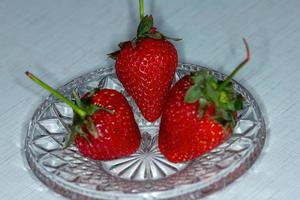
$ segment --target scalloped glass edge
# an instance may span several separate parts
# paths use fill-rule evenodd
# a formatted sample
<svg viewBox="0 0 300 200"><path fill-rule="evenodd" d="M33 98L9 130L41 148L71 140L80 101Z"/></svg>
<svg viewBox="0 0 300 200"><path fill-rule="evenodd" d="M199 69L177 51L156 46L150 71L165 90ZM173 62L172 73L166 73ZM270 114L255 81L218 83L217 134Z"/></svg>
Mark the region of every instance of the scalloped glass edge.
<svg viewBox="0 0 300 200"><path fill-rule="evenodd" d="M33 117L29 123L24 146L25 155L29 166L36 177L48 187L54 191L70 199L140 199L172 199L177 200L182 199L199 199L223 188L244 174L254 163L260 154L265 142L266 136L266 126L261 112L257 103L253 97L248 91L248 90L234 80L234 84L239 87L240 90L245 93L251 102L259 118L260 126L256 138L257 140L252 151L248 152L246 156L239 160L229 167L222 171L221 176L219 173L218 177L212 177L208 179L204 183L200 181L192 184L181 185L172 189L163 191L156 191L136 193L135 192L129 193L110 191L97 191L70 184L64 180L49 173L38 164L33 157L28 149L29 143L28 135L30 134L32 127L31 125L34 120L34 116L39 115L46 105L53 97L52 95L45 99L33 114ZM67 87L73 87L80 83L87 82L87 79L91 79L107 70L115 71L110 67L103 67L99 66L97 70L90 72L71 81L58 89L62 92ZM205 69L210 71L220 79L224 79L226 75L212 69L192 64L179 64L178 69L180 70L193 71L201 69ZM148 180L144 182L145 188L151 187L154 182L159 180ZM209 153L204 156L208 156L211 154Z"/></svg>

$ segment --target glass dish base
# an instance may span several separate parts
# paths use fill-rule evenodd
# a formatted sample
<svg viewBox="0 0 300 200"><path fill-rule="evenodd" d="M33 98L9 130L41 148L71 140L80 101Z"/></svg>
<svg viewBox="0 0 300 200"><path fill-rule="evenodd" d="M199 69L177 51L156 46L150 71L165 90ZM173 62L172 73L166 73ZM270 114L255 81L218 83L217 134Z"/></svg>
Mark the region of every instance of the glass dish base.
<svg viewBox="0 0 300 200"><path fill-rule="evenodd" d="M25 141L25 154L30 167L34 173L44 184L58 193L71 199L186 199L198 199L222 188L241 176L254 162L260 153L263 147L266 135L266 130L263 117L255 100L249 92L242 86L234 80L234 87L244 98L244 109L238 113L238 122L230 138L224 143L210 152L190 162L176 164L168 161L159 151L157 143L159 120L153 123L147 122L143 117L132 99L126 92L117 78L113 67L99 67L99 69L75 79L58 89L61 93L70 98L73 89L78 88L81 95L96 87L115 89L123 93L132 107L142 135L142 144L137 152L127 157L110 161L95 161L81 156L74 145L62 151L63 142L72 122L73 113L71 108L59 101L51 95L38 107L30 121ZM207 70L217 78L221 80L225 78L223 74L213 70L196 65L188 64L182 64L178 67L174 79L174 83L186 74L202 69Z"/></svg>

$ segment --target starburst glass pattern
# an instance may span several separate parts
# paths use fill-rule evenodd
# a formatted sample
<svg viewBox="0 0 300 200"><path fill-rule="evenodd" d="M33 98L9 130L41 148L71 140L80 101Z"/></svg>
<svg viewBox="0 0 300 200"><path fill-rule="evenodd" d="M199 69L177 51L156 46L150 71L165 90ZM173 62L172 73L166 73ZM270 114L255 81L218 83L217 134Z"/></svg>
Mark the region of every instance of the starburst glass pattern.
<svg viewBox="0 0 300 200"><path fill-rule="evenodd" d="M149 127L147 131L142 133L142 143L140 149L135 153L128 157L102 163L103 168L113 175L130 180L141 180L158 179L163 178L180 171L189 163L181 163L177 164L170 162L163 157L158 148L157 139L158 139L157 135L150 134L151 130ZM158 128L153 128L154 132L156 132Z"/></svg>
<svg viewBox="0 0 300 200"><path fill-rule="evenodd" d="M58 90L70 99L73 88L78 88L79 92L83 94L95 87L116 89L125 95L133 109L136 119L142 134L142 144L137 152L125 158L104 162L91 160L81 156L74 145L62 151L63 142L72 122L73 112L67 105L50 96L37 108L29 124L25 142L25 155L34 174L46 185L55 191L71 199L173 199L180 200L199 199L225 186L243 174L254 162L260 153L265 141L266 131L264 120L255 100L247 90L235 81L233 86L244 98L244 108L238 115L238 121L231 137L224 143L207 154L191 162L178 164L167 161L161 154L157 146L159 120L153 123L147 122L143 117L132 99L126 92L116 77L113 67L98 67L100 69L73 80ZM188 64L183 64L178 67L173 83L188 73L201 69L205 69L221 80L225 78L223 74L200 66Z"/></svg>

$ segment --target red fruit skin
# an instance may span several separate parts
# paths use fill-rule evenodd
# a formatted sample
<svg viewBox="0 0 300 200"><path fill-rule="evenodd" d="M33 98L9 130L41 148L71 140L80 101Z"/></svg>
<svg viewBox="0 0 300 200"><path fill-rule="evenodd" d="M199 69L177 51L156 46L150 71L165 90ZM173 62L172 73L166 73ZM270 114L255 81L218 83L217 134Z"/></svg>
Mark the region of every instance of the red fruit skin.
<svg viewBox="0 0 300 200"><path fill-rule="evenodd" d="M144 117L146 119L151 122L155 121L160 117L162 109L164 103L175 73L178 62L178 57L176 49L172 43L166 40L161 40L146 38L141 41L138 41L135 48L133 48L130 42L125 43L122 47L118 56L117 57L115 66L117 75L127 92L132 96Z"/></svg>
<svg viewBox="0 0 300 200"><path fill-rule="evenodd" d="M136 152L140 144L141 137L139 129L135 121L133 113L125 97L120 93L115 90L109 89L101 89L94 94L92 98L92 103L99 106L112 110L113 114L101 110L96 112L91 116L99 135L96 139L84 126L83 129L88 135L89 141L78 134L75 140L76 145L82 155L95 160L110 160L126 156Z"/></svg>
<svg viewBox="0 0 300 200"><path fill-rule="evenodd" d="M184 98L187 91L192 84L191 76L186 76L177 82L169 93L168 99L163 110L159 134L159 138L158 142L160 151L169 161L177 163L192 160L208 152L222 143L228 138L231 130L227 130L225 134L222 125L211 119L215 112L214 106L210 105L201 120L200 119L198 113L198 103L185 103Z"/></svg>

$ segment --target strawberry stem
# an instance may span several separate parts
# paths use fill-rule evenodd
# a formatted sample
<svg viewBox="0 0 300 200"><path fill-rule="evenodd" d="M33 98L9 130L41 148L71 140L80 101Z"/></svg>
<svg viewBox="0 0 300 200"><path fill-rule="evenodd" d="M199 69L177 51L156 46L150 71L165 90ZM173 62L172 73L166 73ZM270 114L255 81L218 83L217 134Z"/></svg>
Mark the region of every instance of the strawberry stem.
<svg viewBox="0 0 300 200"><path fill-rule="evenodd" d="M26 71L25 74L36 83L48 91L59 99L61 100L72 108L82 119L86 117L87 116L87 112L82 109L75 104L71 101L65 97L56 90L42 81L30 72Z"/></svg>
<svg viewBox="0 0 300 200"><path fill-rule="evenodd" d="M246 57L233 71L223 82L220 86L220 90L222 90L232 79L236 74L250 59L250 51L249 46L246 40L246 39L243 38L243 41L245 45L246 51Z"/></svg>
<svg viewBox="0 0 300 200"><path fill-rule="evenodd" d="M139 8L140 20L142 20L144 16L144 1L143 0L139 0Z"/></svg>

